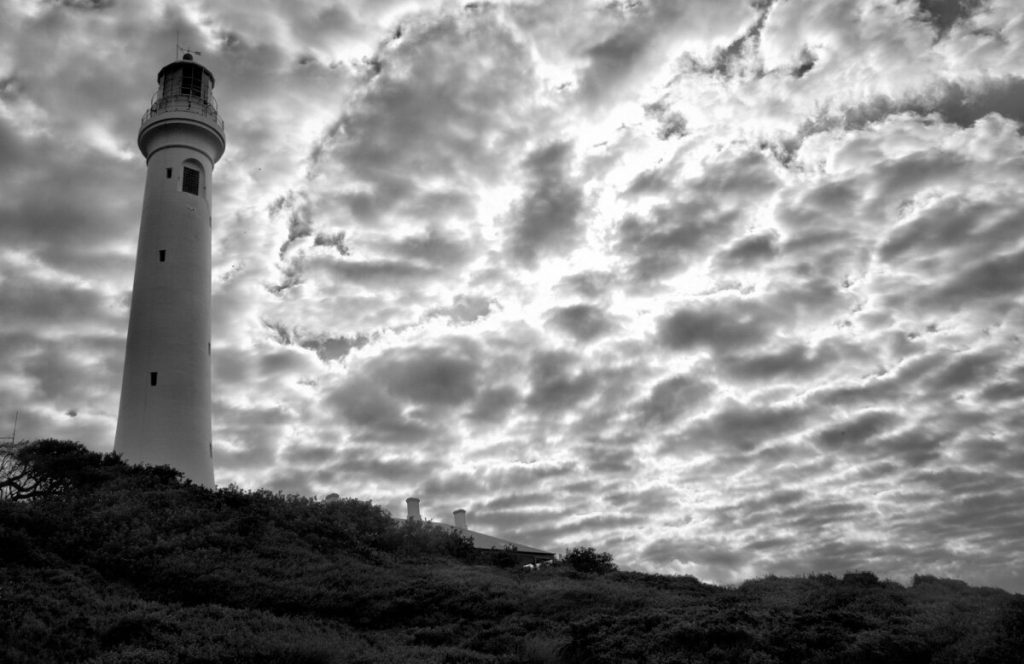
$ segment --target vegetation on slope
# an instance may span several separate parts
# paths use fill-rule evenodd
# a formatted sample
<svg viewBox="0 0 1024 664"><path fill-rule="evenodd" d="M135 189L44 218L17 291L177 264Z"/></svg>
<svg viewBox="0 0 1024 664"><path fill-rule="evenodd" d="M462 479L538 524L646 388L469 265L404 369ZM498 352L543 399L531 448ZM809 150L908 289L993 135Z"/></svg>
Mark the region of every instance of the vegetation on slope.
<svg viewBox="0 0 1024 664"><path fill-rule="evenodd" d="M430 662L614 663L740 662L744 664L798 662L1024 662L1024 596L931 577L917 576L909 589L866 572L787 579L768 577L725 589L691 578L616 571L609 555L576 548L554 566L530 572L496 566L502 556L480 561L465 537L424 524L398 522L370 502L348 499L331 503L231 488L212 491L185 483L173 469L126 466L115 455L99 455L67 441L41 441L0 451L0 662L170 663L264 662L304 664Z"/></svg>

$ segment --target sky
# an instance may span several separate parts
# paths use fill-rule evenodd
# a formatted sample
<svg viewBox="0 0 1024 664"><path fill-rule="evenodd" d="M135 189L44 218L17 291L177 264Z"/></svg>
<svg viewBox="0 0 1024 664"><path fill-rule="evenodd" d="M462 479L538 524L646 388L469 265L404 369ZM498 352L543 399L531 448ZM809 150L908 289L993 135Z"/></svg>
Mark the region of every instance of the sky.
<svg viewBox="0 0 1024 664"><path fill-rule="evenodd" d="M175 34L213 73L228 146L213 175L213 443L217 484L322 497L331 492L374 502L403 517L406 496L419 496L423 518L450 523L453 509L465 508L471 528L553 551L584 545L612 553L619 567L729 584L753 577L866 570L905 583L918 573L1024 592L1024 15L1018 0L598 0L463 2L412 0L169 2L0 0L0 431L9 431L18 410L18 439L68 438L105 453L113 446L145 171L135 138L162 66L175 59Z"/></svg>

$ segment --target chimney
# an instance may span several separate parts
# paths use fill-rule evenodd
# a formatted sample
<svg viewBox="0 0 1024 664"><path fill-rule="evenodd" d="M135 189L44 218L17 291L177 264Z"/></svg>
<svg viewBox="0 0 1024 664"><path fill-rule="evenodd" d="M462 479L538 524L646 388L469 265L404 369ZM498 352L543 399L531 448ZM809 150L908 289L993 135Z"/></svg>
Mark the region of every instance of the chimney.
<svg viewBox="0 0 1024 664"><path fill-rule="evenodd" d="M455 527L462 530L468 530L466 515L466 510L462 509L458 509L453 512L454 518Z"/></svg>
<svg viewBox="0 0 1024 664"><path fill-rule="evenodd" d="M420 500L414 497L406 498L407 508L407 518L411 521L421 521L419 506Z"/></svg>

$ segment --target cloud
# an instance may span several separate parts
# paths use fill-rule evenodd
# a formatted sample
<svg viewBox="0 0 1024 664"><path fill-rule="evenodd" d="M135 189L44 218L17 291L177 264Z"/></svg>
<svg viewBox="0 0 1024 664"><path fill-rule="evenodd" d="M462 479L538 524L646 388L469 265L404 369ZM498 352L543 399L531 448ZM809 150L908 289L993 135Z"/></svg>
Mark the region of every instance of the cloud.
<svg viewBox="0 0 1024 664"><path fill-rule="evenodd" d="M571 155L571 146L561 141L533 151L523 163L528 182L526 191L512 213L510 239L510 250L516 259L528 265L533 265L540 254L570 249L579 230L578 218L582 210L583 200L581 188L573 182L569 170Z"/></svg>
<svg viewBox="0 0 1024 664"><path fill-rule="evenodd" d="M891 411L870 410L859 413L847 421L833 425L819 432L817 436L817 444L825 450L834 451L844 451L856 453L863 449L868 440L894 428L904 419L899 414Z"/></svg>
<svg viewBox="0 0 1024 664"><path fill-rule="evenodd" d="M586 342L607 334L613 328L613 324L598 307L584 304L577 304L555 309L549 312L548 319L551 325L567 333L579 341Z"/></svg>
<svg viewBox="0 0 1024 664"><path fill-rule="evenodd" d="M714 385L692 376L680 375L667 378L659 382L651 389L649 397L645 400L641 408L645 420L654 420L661 423L669 423L694 412L704 405L715 390Z"/></svg>
<svg viewBox="0 0 1024 664"><path fill-rule="evenodd" d="M592 395L598 385L598 379L594 373L578 367L578 358L569 352L544 351L536 354L530 359L530 391L526 396L525 403L528 407L542 411L563 411L575 406Z"/></svg>
<svg viewBox="0 0 1024 664"><path fill-rule="evenodd" d="M725 374L737 380L758 381L775 378L807 378L820 372L839 359L839 353L835 346L828 344L823 344L817 348L812 349L800 344L794 344L777 351L750 355L732 355L721 358L721 368Z"/></svg>
<svg viewBox="0 0 1024 664"><path fill-rule="evenodd" d="M924 18L934 25L940 38L946 35L956 23L970 17L981 5L981 0L918 0Z"/></svg>
<svg viewBox="0 0 1024 664"><path fill-rule="evenodd" d="M779 405L763 406L750 404L730 403L707 416L691 421L678 437L669 438L662 444L662 452L669 454L685 454L704 447L710 447L749 452L764 444L800 429L808 419L808 409L797 406Z"/></svg>
<svg viewBox="0 0 1024 664"><path fill-rule="evenodd" d="M632 275L639 281L657 280L687 269L715 247L732 238L757 203L774 192L780 183L769 161L759 152L742 152L737 154L725 150L707 162L699 177L677 179L675 163L642 175L646 183L643 188L638 188L639 179L634 181L626 193L660 192L661 196L671 195L671 202L656 204L646 214L629 214L620 222L616 249L630 265Z"/></svg>
<svg viewBox="0 0 1024 664"><path fill-rule="evenodd" d="M500 386L484 390L479 393L478 398L469 416L471 420L498 422L503 421L508 414L521 400L521 396L516 388L509 386Z"/></svg>
<svg viewBox="0 0 1024 664"><path fill-rule="evenodd" d="M454 339L443 345L427 347L409 347L387 351L367 364L366 371L379 381L390 394L421 404L445 406L457 405L471 400L477 392L479 368L477 357L479 350L475 343L468 339Z"/></svg>
<svg viewBox="0 0 1024 664"><path fill-rule="evenodd" d="M756 269L763 261L769 261L780 253L777 235L772 233L760 233L744 237L731 244L723 251L717 254L715 258L716 263L723 269L729 270L744 269Z"/></svg>
<svg viewBox="0 0 1024 664"><path fill-rule="evenodd" d="M386 443L411 443L421 441L429 437L430 429L424 423L406 415L401 403L378 385L363 377L356 377L348 380L330 394L327 401L334 411L348 422L354 439Z"/></svg>
<svg viewBox="0 0 1024 664"><path fill-rule="evenodd" d="M435 187L441 178L492 181L502 170L498 155L511 148L523 121L521 116L527 106L532 75L529 55L504 26L489 13L471 13L462 15L418 16L403 25L401 38L383 46L376 56L380 69L351 102L336 123L336 129L315 152L318 176L342 184L343 197L354 220L373 225L384 214L438 193L458 197L459 192Z"/></svg>
<svg viewBox="0 0 1024 664"><path fill-rule="evenodd" d="M937 374L932 376L928 382L928 386L932 389L947 394L951 391L968 387L991 375L1003 357L1002 352L985 351L966 353L957 357Z"/></svg>
<svg viewBox="0 0 1024 664"><path fill-rule="evenodd" d="M758 301L745 301L739 298L729 297L679 308L658 321L657 336L660 343L673 350L683 350L707 348L715 352L721 352L753 345L769 340L772 335L772 324L767 312L761 310Z"/></svg>

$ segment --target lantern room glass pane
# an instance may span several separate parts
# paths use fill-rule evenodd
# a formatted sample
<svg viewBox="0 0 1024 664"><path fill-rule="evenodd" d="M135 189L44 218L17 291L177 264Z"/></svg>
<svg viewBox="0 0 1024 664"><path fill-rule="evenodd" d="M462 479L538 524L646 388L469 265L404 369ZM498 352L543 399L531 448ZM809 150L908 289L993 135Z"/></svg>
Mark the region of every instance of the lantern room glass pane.
<svg viewBox="0 0 1024 664"><path fill-rule="evenodd" d="M203 71L201 67L194 65L184 65L182 69L181 93L183 95L202 97L202 81Z"/></svg>

